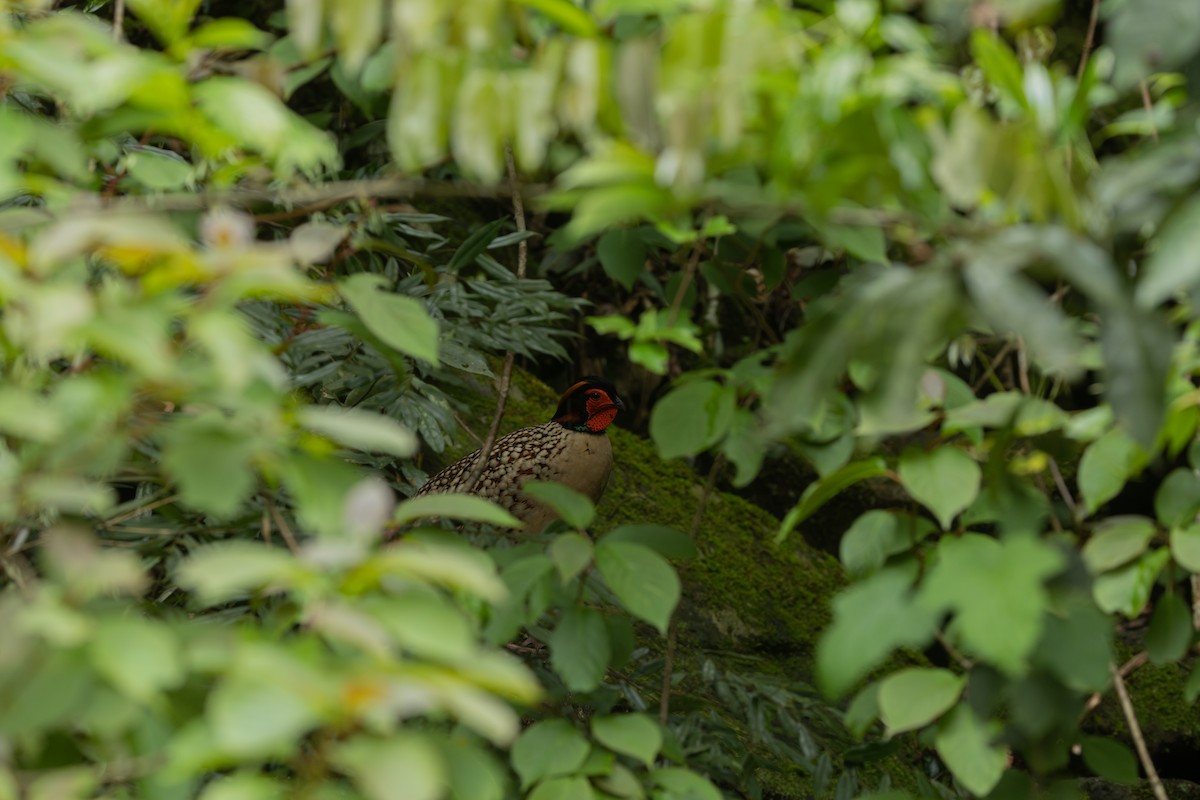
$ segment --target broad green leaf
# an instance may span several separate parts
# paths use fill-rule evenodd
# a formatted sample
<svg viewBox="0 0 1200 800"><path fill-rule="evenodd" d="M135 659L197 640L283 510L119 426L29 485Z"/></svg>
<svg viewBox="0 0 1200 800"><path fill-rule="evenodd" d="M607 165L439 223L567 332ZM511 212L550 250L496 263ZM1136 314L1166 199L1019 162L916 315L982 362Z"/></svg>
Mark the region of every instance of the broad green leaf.
<svg viewBox="0 0 1200 800"><path fill-rule="evenodd" d="M1137 302L1146 307L1154 307L1178 292L1189 291L1200 285L1200 264L1194 256L1200 246L1200 198L1192 198L1169 217L1157 237L1157 247L1146 261L1136 292Z"/></svg>
<svg viewBox="0 0 1200 800"><path fill-rule="evenodd" d="M275 682L227 678L208 695L207 713L216 742L221 748L242 758L282 757L291 751L297 739L320 721L316 711L304 698Z"/></svg>
<svg viewBox="0 0 1200 800"><path fill-rule="evenodd" d="M1082 739L1082 753L1085 764L1094 772L1107 780L1118 783L1131 785L1139 783L1139 773L1136 758L1123 744L1110 739L1092 736L1087 736Z"/></svg>
<svg viewBox="0 0 1200 800"><path fill-rule="evenodd" d="M624 541L642 545L667 558L684 560L697 557L699 552L691 538L685 533L677 529L651 523L631 523L619 527L604 535L604 541Z"/></svg>
<svg viewBox="0 0 1200 800"><path fill-rule="evenodd" d="M860 515L842 537L839 547L839 556L850 575L859 576L869 574L881 568L890 556L907 551L919 541L935 530L929 522L922 518L890 511L872 510Z"/></svg>
<svg viewBox="0 0 1200 800"><path fill-rule="evenodd" d="M492 754L473 742L464 740L456 737L445 744L443 751L448 779L450 796L458 800L502 800L508 780L507 771Z"/></svg>
<svg viewBox="0 0 1200 800"><path fill-rule="evenodd" d="M554 482L532 481L522 484L522 491L553 509L569 525L578 530L585 530L593 521L595 514L595 508L590 499L581 493L564 485Z"/></svg>
<svg viewBox="0 0 1200 800"><path fill-rule="evenodd" d="M509 528L520 528L522 523L509 513L493 503L477 496L451 493L425 495L405 500L397 505L392 521L398 525L406 525L419 519L441 517L478 522Z"/></svg>
<svg viewBox="0 0 1200 800"><path fill-rule="evenodd" d="M287 796L287 786L267 776L248 772L237 772L229 775L218 776L211 782L207 784L197 800L284 800Z"/></svg>
<svg viewBox="0 0 1200 800"><path fill-rule="evenodd" d="M881 457L873 457L847 464L831 474L808 486L802 494L800 500L785 516L775 537L776 542L782 542L800 524L832 498L853 484L872 478L888 475L887 463Z"/></svg>
<svg viewBox="0 0 1200 800"><path fill-rule="evenodd" d="M149 701L164 690L174 688L185 678L185 672L178 641L166 623L137 616L109 618L101 622L89 647L91 661L97 671L128 696L143 702Z"/></svg>
<svg viewBox="0 0 1200 800"><path fill-rule="evenodd" d="M858 681L900 647L924 647L932 638L940 615L914 602L912 587L914 577L910 569L887 568L839 592L833 600L833 622L822 635L818 643L816 666L817 682L825 692L835 698L842 696Z"/></svg>
<svg viewBox="0 0 1200 800"><path fill-rule="evenodd" d="M557 535L549 546L548 553L558 571L563 584L567 584L584 570L594 557L594 547L591 540L580 534L572 532Z"/></svg>
<svg viewBox="0 0 1200 800"><path fill-rule="evenodd" d="M1105 519L1096 529L1093 535L1084 546L1082 553L1084 560L1093 573L1100 573L1121 565L1140 555L1146 548L1156 531L1154 523L1147 518L1136 516L1119 516Z"/></svg>
<svg viewBox="0 0 1200 800"><path fill-rule="evenodd" d="M722 794L707 778L688 769L677 767L670 767L651 770L650 777L653 783L662 788L666 792L653 795L664 800L722 800Z"/></svg>
<svg viewBox="0 0 1200 800"><path fill-rule="evenodd" d="M385 573L466 591L496 603L506 598L504 582L495 574L493 563L487 558L480 558L479 552L457 546L409 539L389 547L374 556L375 568Z"/></svg>
<svg viewBox="0 0 1200 800"><path fill-rule="evenodd" d="M1167 475L1156 492L1154 502L1156 515L1161 523L1167 527L1185 526L1195 521L1200 509L1200 478L1191 469L1177 468Z"/></svg>
<svg viewBox="0 0 1200 800"><path fill-rule="evenodd" d="M364 480L363 472L348 461L334 457L319 457L303 452L292 452L278 465L279 477L293 499L296 519L304 531L333 536L363 533L363 528L347 518L348 502L354 489ZM269 519L273 527L276 521ZM373 534L377 531L366 531Z"/></svg>
<svg viewBox="0 0 1200 800"><path fill-rule="evenodd" d="M568 0L517 0L520 4L536 10L545 15L565 31L573 35L583 37L594 36L599 32L596 23L587 12Z"/></svg>
<svg viewBox="0 0 1200 800"><path fill-rule="evenodd" d="M973 34L970 41L972 55L991 85L1008 101L1019 108L1028 108L1021 66L1015 55L1002 38L990 31L978 29Z"/></svg>
<svg viewBox="0 0 1200 800"><path fill-rule="evenodd" d="M285 550L247 541L231 541L208 545L195 549L182 563L177 572L177 580L182 587L196 593L202 603L212 604L233 598L258 589L281 585L299 569L295 557Z"/></svg>
<svg viewBox="0 0 1200 800"><path fill-rule="evenodd" d="M407 355L424 360L436 366L438 362L438 347L439 327L420 302L412 298L386 291L387 281L383 276L367 273L358 273L343 280L339 285L341 294L371 332L386 344Z"/></svg>
<svg viewBox="0 0 1200 800"><path fill-rule="evenodd" d="M1191 672L1185 685L1184 690L1184 699L1189 705L1194 704L1197 697L1200 696L1200 664L1198 664Z"/></svg>
<svg viewBox="0 0 1200 800"><path fill-rule="evenodd" d="M1107 613L1118 611L1130 619L1138 616L1147 603L1159 573L1169 559L1167 548L1160 548L1144 554L1135 562L1097 577L1093 586L1093 592L1097 605Z"/></svg>
<svg viewBox="0 0 1200 800"><path fill-rule="evenodd" d="M16 690L0 709L0 734L15 736L25 734L42 736L46 730L73 725L74 720L95 693L96 680L78 653L67 649L51 650L47 657L40 661L36 670L20 674L13 685Z"/></svg>
<svg viewBox="0 0 1200 800"><path fill-rule="evenodd" d="M235 515L254 488L255 478L251 466L256 442L244 432L239 432L217 416L207 414L200 417L182 417L165 426L161 434L164 440L161 458L162 467L178 486L181 500L184 504L219 518L228 518Z"/></svg>
<svg viewBox="0 0 1200 800"><path fill-rule="evenodd" d="M597 255L605 273L629 290L645 270L646 248L641 232L635 229L615 229L602 234L597 244Z"/></svg>
<svg viewBox="0 0 1200 800"><path fill-rule="evenodd" d="M652 766L662 746L662 732L658 724L643 714L630 713L607 716L599 716L592 719L592 731L596 740L615 752L632 757L640 761L648 767Z"/></svg>
<svg viewBox="0 0 1200 800"><path fill-rule="evenodd" d="M525 730L511 748L511 764L521 781L522 788L526 789L542 779L572 774L582 766L588 755L590 746L585 738L573 725L562 719L551 719L536 723Z"/></svg>
<svg viewBox="0 0 1200 800"><path fill-rule="evenodd" d="M1150 78L1152 74L1172 70L1182 65L1200 49L1200 7L1193 3L1174 0L1142 0L1136 3L1117 4L1113 6L1113 13L1106 25L1105 41L1113 50L1116 57L1116 69L1112 78L1118 89L1124 90L1135 86L1139 80Z"/></svg>
<svg viewBox="0 0 1200 800"><path fill-rule="evenodd" d="M655 404L650 421L650 432L660 456L665 459L693 455L713 445L725 435L731 422L736 405L736 393L732 388L710 380L699 380L686 383L674 389Z"/></svg>
<svg viewBox="0 0 1200 800"><path fill-rule="evenodd" d="M421 657L453 663L464 663L476 649L476 636L471 624L459 609L440 594L430 591L410 590L387 596L370 595L363 598L357 606L386 630L402 648Z"/></svg>
<svg viewBox="0 0 1200 800"><path fill-rule="evenodd" d="M935 746L939 754L959 782L974 795L980 797L986 796L998 783L1007 767L1009 755L1005 747L994 744L995 735L999 726L986 725L977 719L969 704L964 703L955 708L940 724L935 740Z"/></svg>
<svg viewBox="0 0 1200 800"><path fill-rule="evenodd" d="M551 665L569 690L575 692L590 692L598 687L606 672L611 658L611 650L607 628L600 613L592 609L571 606L563 615L547 642L551 652Z"/></svg>
<svg viewBox="0 0 1200 800"><path fill-rule="evenodd" d="M916 449L907 450L901 458L897 471L901 483L913 498L932 511L944 530L949 529L955 517L974 502L979 492L981 480L981 471L977 462L960 449L950 446L941 446L929 452Z"/></svg>
<svg viewBox="0 0 1200 800"><path fill-rule="evenodd" d="M879 697L879 683L870 683L852 699L847 707L844 717L845 726L853 734L856 739L861 740L873 723L878 719L880 714Z"/></svg>
<svg viewBox="0 0 1200 800"><path fill-rule="evenodd" d="M1030 659L1057 677L1065 686L1082 693L1103 691L1108 687L1111 679L1108 666L1113 659L1113 619L1096 607L1091 597L1080 592L1059 603L1052 613L1046 615L1041 638Z"/></svg>
<svg viewBox="0 0 1200 800"><path fill-rule="evenodd" d="M526 800L594 800L595 794L588 780L583 777L557 777L543 781L529 793Z"/></svg>
<svg viewBox="0 0 1200 800"><path fill-rule="evenodd" d="M1077 480L1087 513L1093 513L1120 492L1127 480L1144 466L1146 458L1144 452L1131 437L1119 428L1115 428L1088 446L1080 460Z"/></svg>
<svg viewBox="0 0 1200 800"><path fill-rule="evenodd" d="M880 683L878 700L881 718L887 727L889 735L922 727L938 718L958 700L965 684L965 679L944 669L924 668L908 668L890 675Z"/></svg>
<svg viewBox="0 0 1200 800"><path fill-rule="evenodd" d="M1153 447L1159 435L1168 403L1166 392L1167 376L1176 336L1158 314L1123 303L1108 309L1101 332L1102 349L1106 371L1105 386L1106 398L1113 409L1116 420L1139 445L1148 449Z"/></svg>
<svg viewBox="0 0 1200 800"><path fill-rule="evenodd" d="M1145 639L1145 645L1151 664L1163 664L1176 661L1184 656L1192 642L1195 632L1193 626L1192 613L1187 604L1175 593L1163 595L1156 605Z"/></svg>
<svg viewBox="0 0 1200 800"><path fill-rule="evenodd" d="M301 408L298 413L299 422L304 427L348 447L365 452L382 452L404 458L411 456L417 451L418 443L413 433L393 420L379 413L352 408L313 405Z"/></svg>
<svg viewBox="0 0 1200 800"><path fill-rule="evenodd" d="M405 800L436 800L442 797L448 785L445 763L434 744L425 736L414 734L392 734L388 739L373 739L361 734L335 746L331 755L333 764L350 776L354 783L368 800L391 800L396 797L398 787L402 787Z"/></svg>
<svg viewBox="0 0 1200 800"><path fill-rule="evenodd" d="M1063 556L1055 547L1034 537L1011 534L1000 540L969 532L960 538L944 538L938 543L935 560L921 588L919 602L936 612L948 609L956 612L955 628L964 650L1011 674L1024 672L1026 661L1041 633L1042 619L1049 601L1044 581L1064 567Z"/></svg>
<svg viewBox="0 0 1200 800"><path fill-rule="evenodd" d="M680 597L680 580L667 561L651 549L631 542L605 540L600 541L596 547L596 564L605 581L627 610L635 616L653 625L665 636L670 618Z"/></svg>
<svg viewBox="0 0 1200 800"><path fill-rule="evenodd" d="M1175 561L1190 572L1200 573L1200 524L1193 524L1185 527L1172 529L1170 536L1170 552Z"/></svg>

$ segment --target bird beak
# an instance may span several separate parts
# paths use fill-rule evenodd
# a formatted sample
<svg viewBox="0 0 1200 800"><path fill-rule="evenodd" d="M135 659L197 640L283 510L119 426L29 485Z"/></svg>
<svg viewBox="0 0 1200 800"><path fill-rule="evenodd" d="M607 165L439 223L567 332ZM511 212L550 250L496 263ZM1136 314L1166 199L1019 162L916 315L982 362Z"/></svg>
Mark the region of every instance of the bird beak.
<svg viewBox="0 0 1200 800"><path fill-rule="evenodd" d="M620 397L614 394L612 398L614 406L619 410L625 410L626 406Z"/></svg>

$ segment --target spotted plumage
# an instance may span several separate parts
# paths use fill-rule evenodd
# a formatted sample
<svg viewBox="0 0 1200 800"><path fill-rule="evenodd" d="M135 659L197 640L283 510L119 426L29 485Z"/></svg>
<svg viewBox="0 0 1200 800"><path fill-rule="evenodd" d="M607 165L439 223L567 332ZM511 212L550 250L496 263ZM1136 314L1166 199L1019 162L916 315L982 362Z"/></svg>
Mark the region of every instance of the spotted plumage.
<svg viewBox="0 0 1200 800"><path fill-rule="evenodd" d="M556 516L553 511L522 492L521 487L526 481L556 481L580 492L595 502L601 497L609 479L613 461L611 443L605 432L624 405L612 384L603 379L589 376L579 380L564 392L552 419L547 423L520 429L496 440L472 493L495 502L522 521L527 531L540 533ZM477 450L437 473L418 491L417 495L464 492L479 454Z"/></svg>

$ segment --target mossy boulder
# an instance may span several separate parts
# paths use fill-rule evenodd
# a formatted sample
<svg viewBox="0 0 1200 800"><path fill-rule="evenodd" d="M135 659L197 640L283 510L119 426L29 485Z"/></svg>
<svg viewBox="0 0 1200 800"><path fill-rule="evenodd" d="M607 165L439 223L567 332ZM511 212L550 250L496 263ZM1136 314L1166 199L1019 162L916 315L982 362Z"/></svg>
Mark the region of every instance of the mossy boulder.
<svg viewBox="0 0 1200 800"><path fill-rule="evenodd" d="M774 516L735 495L714 490L705 498L704 483L686 463L660 459L652 443L622 428L609 428L614 450L614 470L606 493L599 505L593 529L598 534L627 522L651 522L691 532L701 503L705 507L693 537L700 557L678 566L685 591L677 620L677 638L691 649L735 653L739 656L771 656L762 664L775 672L808 681L816 637L829 621L829 600L845 582L839 562L795 537L778 546L772 541L780 523ZM515 369L500 434L522 427L545 422L557 405L558 394L529 374ZM460 398L472 408L476 419L489 420L494 409L495 391L490 382L481 382L476 392ZM445 456L448 463L469 450L464 447Z"/></svg>

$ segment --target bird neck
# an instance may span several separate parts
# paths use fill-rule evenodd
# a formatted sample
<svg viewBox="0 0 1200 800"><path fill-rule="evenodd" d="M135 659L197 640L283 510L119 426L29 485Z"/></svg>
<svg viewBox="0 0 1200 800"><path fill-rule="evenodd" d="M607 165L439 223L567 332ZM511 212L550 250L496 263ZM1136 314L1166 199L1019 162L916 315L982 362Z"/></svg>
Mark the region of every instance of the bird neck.
<svg viewBox="0 0 1200 800"><path fill-rule="evenodd" d="M557 423L567 430L598 435L604 434L607 424L602 425L598 428L594 427L594 421L590 422L588 418L581 414L568 412L554 417L551 421Z"/></svg>

